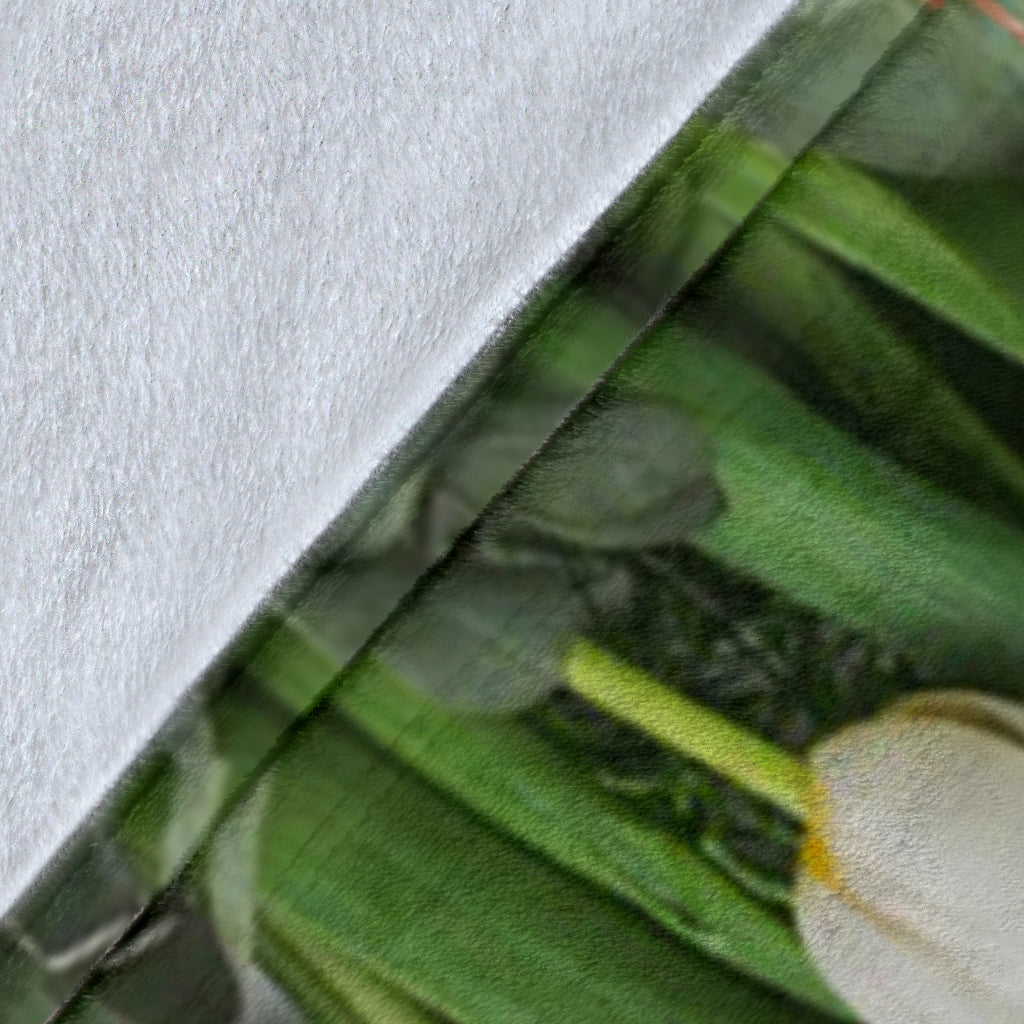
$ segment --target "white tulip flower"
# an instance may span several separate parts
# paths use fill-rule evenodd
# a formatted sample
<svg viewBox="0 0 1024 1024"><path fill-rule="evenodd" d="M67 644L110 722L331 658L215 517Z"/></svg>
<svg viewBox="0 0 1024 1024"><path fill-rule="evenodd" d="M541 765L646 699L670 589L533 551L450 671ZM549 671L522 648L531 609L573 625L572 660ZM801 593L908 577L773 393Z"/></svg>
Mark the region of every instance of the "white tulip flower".
<svg viewBox="0 0 1024 1024"><path fill-rule="evenodd" d="M797 928L822 977L866 1024L1024 1024L1024 707L990 695L956 691L922 693L904 700L868 721L845 727L815 748L806 762L685 696L664 687L640 669L618 661L581 639L566 657L564 672L574 689L608 714L629 722L686 757L696 759L805 824L805 834L793 897Z"/></svg>
<svg viewBox="0 0 1024 1024"><path fill-rule="evenodd" d="M1024 1023L1024 708L994 697L961 691L914 696L871 720L842 729L811 752L810 764L817 778L794 898L797 924L806 947L833 988L869 1024L1016 1024Z"/></svg>

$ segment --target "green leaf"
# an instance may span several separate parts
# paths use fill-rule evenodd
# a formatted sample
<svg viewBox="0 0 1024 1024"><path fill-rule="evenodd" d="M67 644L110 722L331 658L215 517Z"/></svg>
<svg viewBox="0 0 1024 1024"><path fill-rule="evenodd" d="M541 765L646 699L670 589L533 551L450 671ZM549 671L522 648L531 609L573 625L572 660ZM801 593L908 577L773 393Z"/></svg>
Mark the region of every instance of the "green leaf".
<svg viewBox="0 0 1024 1024"><path fill-rule="evenodd" d="M488 821L591 884L636 905L686 943L819 1008L841 1016L843 1010L806 961L795 935L772 911L747 896L691 849L653 828L630 819L571 764L513 720L450 713L409 687L376 656L356 667L337 699L347 716L398 757Z"/></svg>
<svg viewBox="0 0 1024 1024"><path fill-rule="evenodd" d="M1024 360L1024 301L971 262L970 257L902 197L870 175L845 162L813 150L799 160L772 198L772 206L779 219L807 241L883 282L980 341L1019 361Z"/></svg>
<svg viewBox="0 0 1024 1024"><path fill-rule="evenodd" d="M993 490L1005 496L1002 504L1018 516L1024 507L1024 463L954 389L948 376L917 346L906 325L894 315L901 310L873 303L841 264L803 243L778 221L773 202L767 205L729 256L729 274L719 281L713 303L722 323L735 322L752 360L770 361L770 371L784 380L799 378L796 366L810 366L827 389L820 399L824 406L834 396L855 412L860 425L873 441L936 483L986 503L994 503Z"/></svg>
<svg viewBox="0 0 1024 1024"><path fill-rule="evenodd" d="M326 714L284 756L267 782L273 789L262 838L265 923L291 943L313 928L320 964L331 970L335 958L367 966L372 975L415 994L420 1003L458 1022L498 1024L555 1018L563 1024L677 1024L681 1021L728 1024L745 1019L762 1023L830 1020L724 968L655 929L643 917L517 843L512 842L436 790L354 730Z"/></svg>
<svg viewBox="0 0 1024 1024"><path fill-rule="evenodd" d="M1014 174L1021 155L1020 140L1024 131L1024 106L1020 102L1024 79L1024 48L974 0L948 0L940 10L924 10L922 0L916 0L919 17L910 45L878 68L868 88L845 110L819 144L836 154L885 172L943 181L947 190L955 189L960 181L981 175ZM998 0L1004 9L1017 7L1017 17L1024 13L1018 0ZM980 71L978 57L985 65Z"/></svg>
<svg viewBox="0 0 1024 1024"><path fill-rule="evenodd" d="M671 396L710 433L716 444L715 475L725 495L725 511L697 531L693 542L712 556L779 589L797 601L889 641L917 657L921 665L944 677L1013 689L1024 676L1024 535L893 466L808 410L801 402L744 361L706 340L717 327L682 315L661 325L638 360L615 383L647 400L652 391Z"/></svg>
<svg viewBox="0 0 1024 1024"><path fill-rule="evenodd" d="M446 1018L425 1006L399 983L389 984L332 934L319 926L316 921L296 916L285 901L271 895L265 898L265 910L262 914L259 955L312 1021L322 1024L442 1024Z"/></svg>

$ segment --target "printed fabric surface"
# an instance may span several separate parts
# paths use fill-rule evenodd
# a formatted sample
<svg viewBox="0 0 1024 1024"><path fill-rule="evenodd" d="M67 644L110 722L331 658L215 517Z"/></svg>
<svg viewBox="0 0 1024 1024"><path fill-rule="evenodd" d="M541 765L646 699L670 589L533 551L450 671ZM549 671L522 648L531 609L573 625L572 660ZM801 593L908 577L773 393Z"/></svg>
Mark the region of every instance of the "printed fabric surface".
<svg viewBox="0 0 1024 1024"><path fill-rule="evenodd" d="M730 77L445 396L218 661L117 788L0 924L0 1020L141 1024L310 1021L361 1024L736 1024L1024 1021L1024 531L1024 0L806 0Z"/></svg>

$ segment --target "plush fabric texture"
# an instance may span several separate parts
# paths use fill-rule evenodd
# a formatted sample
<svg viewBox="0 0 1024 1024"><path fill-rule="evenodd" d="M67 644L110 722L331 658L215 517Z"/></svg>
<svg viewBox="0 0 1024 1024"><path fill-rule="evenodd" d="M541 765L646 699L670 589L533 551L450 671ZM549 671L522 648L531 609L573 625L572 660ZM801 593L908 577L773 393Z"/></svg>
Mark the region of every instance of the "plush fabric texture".
<svg viewBox="0 0 1024 1024"><path fill-rule="evenodd" d="M787 0L473 3L150 3L46 1L7 3L0 17L0 350L2 354L0 480L6 568L0 714L0 908L6 907L105 791L243 621L530 288L653 155L727 70L789 6Z"/></svg>

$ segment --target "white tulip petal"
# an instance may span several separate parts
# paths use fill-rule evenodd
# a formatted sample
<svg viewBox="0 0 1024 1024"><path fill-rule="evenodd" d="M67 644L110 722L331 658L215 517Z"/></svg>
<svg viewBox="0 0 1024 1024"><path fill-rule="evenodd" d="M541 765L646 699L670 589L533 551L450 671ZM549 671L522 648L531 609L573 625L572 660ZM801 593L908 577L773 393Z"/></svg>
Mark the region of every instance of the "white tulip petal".
<svg viewBox="0 0 1024 1024"><path fill-rule="evenodd" d="M805 860L796 890L797 923L806 945L832 986L872 1024L920 1021L974 1024L1024 1022L1024 710L995 698L965 693L914 698L872 720L843 730L815 750L810 761L824 787L821 811L811 828L817 854Z"/></svg>
<svg viewBox="0 0 1024 1024"><path fill-rule="evenodd" d="M796 895L800 931L804 942L829 985L869 1024L978 1024L1011 1020L994 1005L981 1005L951 988L929 971L922 969L921 956L900 947L862 915L848 906L841 897L814 879L802 877L797 884Z"/></svg>

